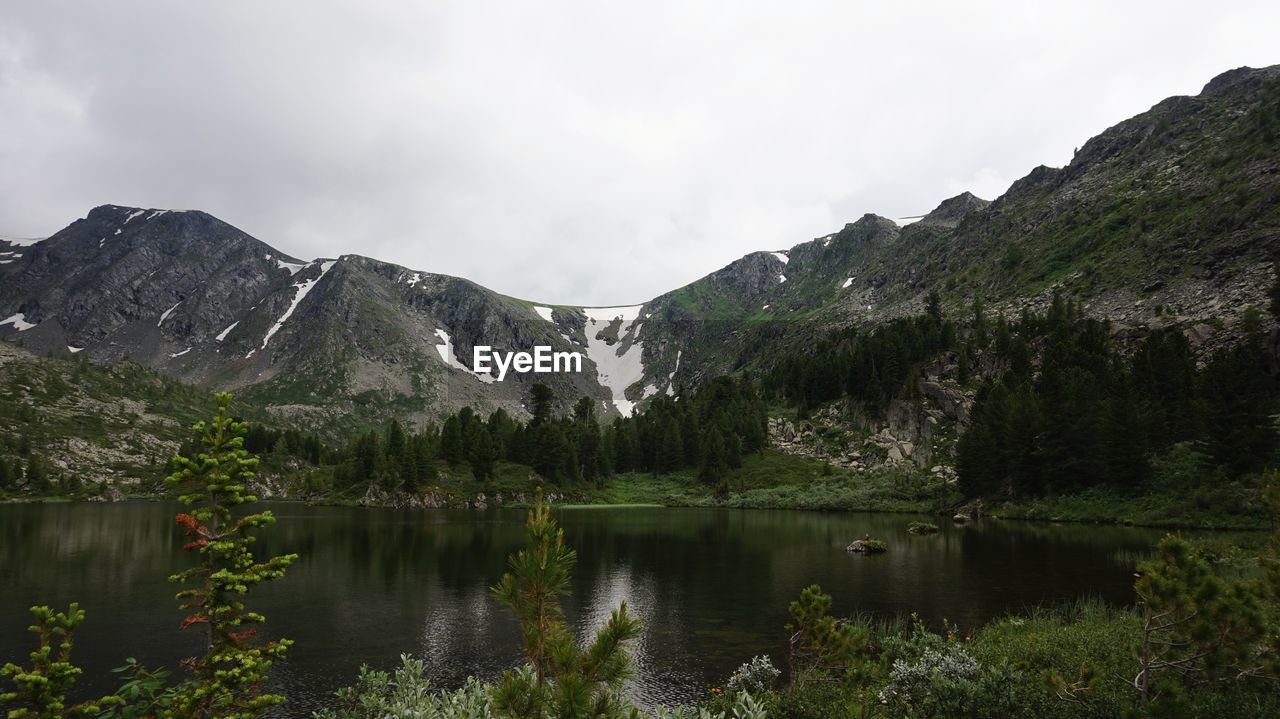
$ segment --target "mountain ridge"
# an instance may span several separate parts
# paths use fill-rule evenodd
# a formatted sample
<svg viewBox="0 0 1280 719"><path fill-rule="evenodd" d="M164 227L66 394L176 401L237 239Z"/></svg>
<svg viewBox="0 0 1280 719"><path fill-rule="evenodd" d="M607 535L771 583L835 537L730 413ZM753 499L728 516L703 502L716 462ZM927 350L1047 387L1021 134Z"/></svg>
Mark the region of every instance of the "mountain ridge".
<svg viewBox="0 0 1280 719"><path fill-rule="evenodd" d="M903 223L869 213L835 232L778 250L752 252L693 282L636 305L598 307L548 304L506 295L463 278L418 270L356 254L306 260L295 258L207 213L102 205L49 238L24 246L0 239L0 336L41 352L78 354L103 362L128 357L183 381L244 392L283 415L338 432L376 423L390 413L419 425L459 402L521 414L532 382L548 382L564 403L584 394L600 401L603 412L629 413L647 398L724 373L766 366L781 348L802 345L834 328L875 323L921 310L927 290L938 289L953 312L977 299L1004 313L1043 306L1055 290L1078 296L1086 313L1112 316L1123 329L1173 324L1229 342L1245 306L1263 302L1280 233L1280 68L1230 70L1209 81L1200 95L1169 98L1087 140L1065 168L1036 167L991 202L965 192L943 201L915 222ZM470 349L480 343L511 351L539 345L585 354L582 375L519 375L499 384L469 371Z"/></svg>

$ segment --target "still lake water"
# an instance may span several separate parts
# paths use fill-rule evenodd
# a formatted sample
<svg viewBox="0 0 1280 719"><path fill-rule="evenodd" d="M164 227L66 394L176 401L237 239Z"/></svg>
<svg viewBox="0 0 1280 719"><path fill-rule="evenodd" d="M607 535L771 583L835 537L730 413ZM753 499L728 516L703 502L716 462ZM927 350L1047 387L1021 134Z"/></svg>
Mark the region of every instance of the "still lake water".
<svg viewBox="0 0 1280 719"><path fill-rule="evenodd" d="M754 654L769 653L784 668L788 603L810 582L833 594L836 615L868 612L885 616L915 612L936 628L946 618L964 629L1031 605L1095 595L1116 604L1131 602L1133 558L1149 549L1162 533L1143 529L992 521L960 527L945 522L939 535L913 538L906 530L912 515L711 509L586 508L557 510L567 541L580 555L565 613L580 632L598 628L622 599L644 622L643 635L633 647L637 674L628 692L641 703L684 703L698 699ZM523 510L409 512L267 503L279 520L259 539L258 552L301 554L284 579L261 587L251 604L268 616L267 633L295 639L289 663L275 668L276 688L291 698L279 716L307 716L338 687L352 682L360 663L391 669L402 652L423 656L441 686L454 686L470 673L492 677L519 659L515 623L488 592L506 569L506 557L523 542ZM177 505L156 503L0 505L0 662L25 659L30 647L26 607L40 602L57 608L78 600L88 615L77 636L74 659L86 670L81 685L101 693L115 689L108 670L132 655L147 665L171 664L194 651L194 639L175 630L180 617L167 576L186 561L173 520ZM889 542L888 554L867 557L845 553L845 544L866 533Z"/></svg>

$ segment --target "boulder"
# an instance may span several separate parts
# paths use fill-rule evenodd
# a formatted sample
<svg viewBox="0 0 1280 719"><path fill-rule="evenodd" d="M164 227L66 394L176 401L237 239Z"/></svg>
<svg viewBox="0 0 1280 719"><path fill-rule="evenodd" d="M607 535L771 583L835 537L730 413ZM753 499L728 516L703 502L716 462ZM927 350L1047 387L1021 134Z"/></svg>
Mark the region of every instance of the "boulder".
<svg viewBox="0 0 1280 719"><path fill-rule="evenodd" d="M872 539L860 539L852 542L846 547L846 551L852 553L875 554L887 552L887 546L883 541Z"/></svg>

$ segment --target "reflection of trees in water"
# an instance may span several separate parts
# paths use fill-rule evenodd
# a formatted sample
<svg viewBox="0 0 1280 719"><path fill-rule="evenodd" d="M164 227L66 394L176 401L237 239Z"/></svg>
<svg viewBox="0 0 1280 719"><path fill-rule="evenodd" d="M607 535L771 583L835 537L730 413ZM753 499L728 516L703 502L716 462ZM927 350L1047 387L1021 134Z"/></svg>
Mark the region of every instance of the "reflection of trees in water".
<svg viewBox="0 0 1280 719"><path fill-rule="evenodd" d="M1131 569L1115 557L1120 550L1148 548L1163 532L1128 528L990 521L960 528L944 521L938 535L914 538L905 527L920 516L749 510L596 509L557 511L567 541L580 555L565 607L568 621L584 634L600 626L609 611L624 597L645 624L637 647L638 697L671 701L718 681L752 655L767 651L782 661L787 605L807 585L818 581L834 598L836 615L869 612L883 617L915 611L936 627L944 617L967 627L1032 603L1096 594L1115 602L1130 602ZM339 685L350 683L361 661L387 669L402 651L425 655L438 680L447 686L474 672L491 675L512 664L519 652L515 625L487 591L506 570L506 556L523 543L523 510L409 512L270 503L280 522L259 535L263 555L299 552L302 558L280 582L263 588L256 605L270 618L267 631L297 641L277 679L300 701L289 710L300 715ZM172 662L184 654L168 574L187 560L176 543L172 504L72 505L0 505L0 662L26 650L25 605L80 600L90 613L77 646L88 688L111 689L108 670L133 653L146 662ZM874 557L850 556L843 547L864 533L888 542L889 553Z"/></svg>

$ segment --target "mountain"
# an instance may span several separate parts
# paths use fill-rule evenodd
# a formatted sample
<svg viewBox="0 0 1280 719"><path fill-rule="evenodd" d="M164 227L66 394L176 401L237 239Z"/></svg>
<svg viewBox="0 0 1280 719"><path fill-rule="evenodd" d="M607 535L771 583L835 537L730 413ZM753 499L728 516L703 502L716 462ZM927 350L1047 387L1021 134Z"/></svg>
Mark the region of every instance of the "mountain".
<svg viewBox="0 0 1280 719"><path fill-rule="evenodd" d="M928 290L937 289L952 313L977 300L1006 313L1045 306L1054 290L1080 297L1087 313L1115 318L1118 330L1174 324L1201 343L1230 342L1248 305L1263 306L1280 246L1280 67L1234 69L1215 78L1195 97L1172 97L1086 141L1066 168L1037 167L991 203L963 192L910 224L868 214L831 234L783 249L750 254L703 278L637 306L606 308L542 305L500 294L469 281L353 255L305 260L294 258L203 212L100 206L49 238L26 245L0 241L0 336L40 353L79 354L101 363L125 357L185 382L233 390L304 427L334 433L379 423L389 414L419 424L461 403L522 413L531 383L545 381L565 404L582 395L597 398L604 411L630 413L638 401L726 372L767 366L782 349L805 344L833 328L878 322L920 310ZM471 350L480 343L509 351L543 345L585 356L582 374L516 374L501 382L471 373Z"/></svg>

